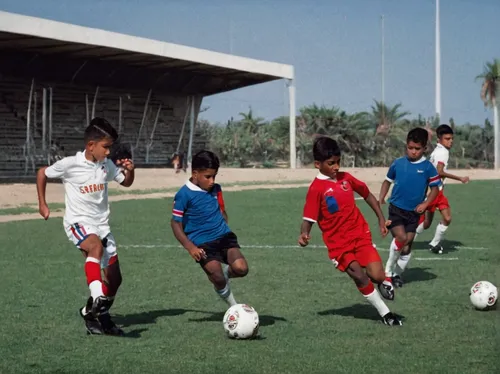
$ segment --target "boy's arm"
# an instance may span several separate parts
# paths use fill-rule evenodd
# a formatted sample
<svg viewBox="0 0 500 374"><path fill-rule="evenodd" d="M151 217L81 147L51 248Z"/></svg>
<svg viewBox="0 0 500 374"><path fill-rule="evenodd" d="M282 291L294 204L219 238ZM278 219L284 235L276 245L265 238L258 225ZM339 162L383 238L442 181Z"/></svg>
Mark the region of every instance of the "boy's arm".
<svg viewBox="0 0 500 374"><path fill-rule="evenodd" d="M385 199L389 190L391 183L393 183L396 178L396 164L397 160L395 160L390 166L387 173L386 177L381 186L380 192L379 195L379 203L381 204L385 204Z"/></svg>
<svg viewBox="0 0 500 374"><path fill-rule="evenodd" d="M304 219L302 223L300 228L301 232L298 242L300 246L307 246L308 243L310 239L310 233L312 226L314 223L310 221Z"/></svg>
<svg viewBox="0 0 500 374"><path fill-rule="evenodd" d="M129 187L133 184L135 177L135 173L133 169L131 170L126 169L124 172L125 178L121 184L121 185L125 187Z"/></svg>
<svg viewBox="0 0 500 374"><path fill-rule="evenodd" d="M303 211L303 221L300 228L301 232L298 241L299 245L303 247L308 245L310 238L310 233L312 226L317 220L320 212L321 206L321 202L322 194L315 187L311 186L308 191L306 196L306 200Z"/></svg>
<svg viewBox="0 0 500 374"><path fill-rule="evenodd" d="M380 204L384 204L386 203L385 199L390 187L391 183L387 180L388 179L384 180L381 186L380 192L379 195L379 202Z"/></svg>
<svg viewBox="0 0 500 374"><path fill-rule="evenodd" d="M430 192L427 197L425 201L418 205L415 209L418 213L424 213L430 203L438 196L439 192L439 187L437 186L430 186Z"/></svg>
<svg viewBox="0 0 500 374"><path fill-rule="evenodd" d="M383 238L384 237L388 234L388 231L387 226L389 222L386 221L379 202L374 195L370 192L367 198L365 198L366 203L369 205L376 215L378 219L380 232Z"/></svg>
<svg viewBox="0 0 500 374"><path fill-rule="evenodd" d="M447 178L459 181L465 184L469 182L469 176L461 177L448 173L444 170L444 164L440 163L438 163L437 168L436 168L440 177L443 178Z"/></svg>
<svg viewBox="0 0 500 374"><path fill-rule="evenodd" d="M39 212L42 217L46 220L49 218L50 212L49 208L46 201L46 191L47 179L45 171L48 167L43 167L38 170L37 175L36 182L37 190L39 205Z"/></svg>
<svg viewBox="0 0 500 374"><path fill-rule="evenodd" d="M198 261L206 257L205 251L202 249L197 247L194 243L189 240L184 231L182 222L177 221L172 218L171 221L171 226L173 233L175 237L184 248L188 251L192 258Z"/></svg>

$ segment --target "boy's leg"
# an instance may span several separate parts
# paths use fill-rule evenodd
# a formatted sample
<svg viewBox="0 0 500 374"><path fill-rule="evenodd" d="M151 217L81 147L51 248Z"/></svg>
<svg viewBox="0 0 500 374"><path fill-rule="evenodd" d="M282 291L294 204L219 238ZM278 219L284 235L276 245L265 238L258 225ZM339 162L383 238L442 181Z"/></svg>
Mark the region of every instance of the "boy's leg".
<svg viewBox="0 0 500 374"><path fill-rule="evenodd" d="M397 260L395 268L393 272L392 283L397 287L403 287L403 281L401 275L407 267L409 262L411 258L411 249L416 232L421 216L415 212L408 212L407 218L405 224L406 241L404 246L400 251L400 255Z"/></svg>
<svg viewBox="0 0 500 374"><path fill-rule="evenodd" d="M369 303L376 308L379 314L382 318L385 324L396 326L397 325L402 325L400 318L392 313L391 313L389 309L378 293L369 277L362 268L358 261L355 260L349 261L354 258L354 254L351 251L343 260L344 263L350 261L349 265L345 268L345 272L353 279L358 289ZM378 262L379 266L378 272L379 280L383 280L384 274L380 257ZM344 268L341 262L337 267L341 270ZM378 254L372 246L373 250ZM376 265L372 266L376 268Z"/></svg>
<svg viewBox="0 0 500 374"><path fill-rule="evenodd" d="M412 256L411 249L416 233L412 232L407 232L407 244L403 247L401 251L395 267L394 272L393 283L398 284L398 288L403 286L403 282L401 278L401 274L405 271Z"/></svg>
<svg viewBox="0 0 500 374"><path fill-rule="evenodd" d="M434 215L434 210L427 210L424 214L420 216L419 224L416 230L416 235L415 237L423 233L423 231L428 229L432 224L433 219Z"/></svg>
<svg viewBox="0 0 500 374"><path fill-rule="evenodd" d="M397 225L393 223L390 228L393 238L389 250L389 255L388 259L386 263L385 270L386 280L392 282L392 278L394 270L396 263L400 256L401 252L407 241L407 237L404 225L401 223Z"/></svg>
<svg viewBox="0 0 500 374"><path fill-rule="evenodd" d="M227 270L227 277L230 278L245 277L248 273L248 264L239 247L234 247L227 250L227 261L228 265Z"/></svg>
<svg viewBox="0 0 500 374"><path fill-rule="evenodd" d="M442 201L442 205L438 207L440 209L441 217L441 222L437 225L434 237L429 244L430 247L429 250L435 253L442 254L444 249L440 246L440 243L444 237L446 231L447 231L448 227L451 223L452 218L451 217L451 210L448 203L447 199L443 196L443 200L446 199L446 202Z"/></svg>
<svg viewBox="0 0 500 374"><path fill-rule="evenodd" d="M85 233L85 236L81 239L77 245L79 249L86 253L86 259L84 268L92 300L91 314L96 317L107 309L107 300L104 294L104 286L101 271L101 261L103 254L103 247L100 237L95 233L89 233L92 229L88 226L84 227L77 224L72 227L77 228L81 233Z"/></svg>
<svg viewBox="0 0 500 374"><path fill-rule="evenodd" d="M122 277L116 249L116 242L113 235L107 229L101 234L106 235L102 241L102 243L104 248L101 263L101 267L105 277L105 281L103 284L103 292L107 300L106 310L99 315L98 319L102 327L105 334L110 335L121 336L125 334L112 320L109 311L114 302L116 294L122 282Z"/></svg>
<svg viewBox="0 0 500 374"><path fill-rule="evenodd" d="M406 243L406 232L405 227L407 223L407 212L393 205L389 205L388 213L388 220L392 222L388 227L390 230L393 237L389 250L389 256L385 266L386 280L392 283L392 277L395 265L399 257L401 250Z"/></svg>
<svg viewBox="0 0 500 374"><path fill-rule="evenodd" d="M225 276L220 262L213 258L209 258L209 253L207 253L207 259L200 262L200 264L207 275L209 279L214 286L216 292L227 304L231 306L237 304L237 303L233 296L228 283Z"/></svg>

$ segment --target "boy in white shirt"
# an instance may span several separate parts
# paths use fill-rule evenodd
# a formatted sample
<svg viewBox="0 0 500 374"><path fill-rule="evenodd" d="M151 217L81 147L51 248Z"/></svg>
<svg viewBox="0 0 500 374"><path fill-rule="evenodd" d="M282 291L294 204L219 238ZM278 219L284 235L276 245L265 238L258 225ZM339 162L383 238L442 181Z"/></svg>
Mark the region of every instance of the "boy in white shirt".
<svg viewBox="0 0 500 374"><path fill-rule="evenodd" d="M95 117L84 132L85 150L76 154L58 161L49 167L42 167L37 174L37 188L39 203L39 212L46 221L49 217L50 213L45 197L47 178L62 178L65 190L65 214L63 222L67 237L86 256L85 272L91 295L86 306L79 311L84 320L88 334L123 335L123 331L115 325L110 316L109 311L122 279L116 251L116 244L108 223L110 211L108 201L108 182L114 180L127 188L134 182L134 165L131 159L118 159L115 164L108 158L113 144L119 135L109 122L102 118ZM103 269L106 281L102 280L101 269Z"/></svg>
<svg viewBox="0 0 500 374"><path fill-rule="evenodd" d="M435 253L442 254L444 250L440 244L446 231L451 222L451 210L448 200L444 194L444 184L446 178L457 180L465 184L469 182L469 176L461 177L448 173L447 169L449 158L449 152L453 144L453 130L449 125L443 124L436 129L436 133L438 140L436 147L430 156L430 160L436 168L443 182L438 195L435 200L430 203L425 214L421 216L417 230L417 234L421 234L425 229L429 228L432 223L435 210L439 210L441 214L441 220L436 229L435 236L429 244L429 250Z"/></svg>

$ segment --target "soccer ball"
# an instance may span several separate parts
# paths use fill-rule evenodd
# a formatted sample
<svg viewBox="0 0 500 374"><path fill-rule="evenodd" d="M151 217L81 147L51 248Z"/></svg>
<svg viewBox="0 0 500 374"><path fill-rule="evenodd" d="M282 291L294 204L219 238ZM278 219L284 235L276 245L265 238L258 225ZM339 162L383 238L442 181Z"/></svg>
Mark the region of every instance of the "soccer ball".
<svg viewBox="0 0 500 374"><path fill-rule="evenodd" d="M487 281L479 281L472 286L470 293L470 300L472 304L476 309L481 310L485 310L494 306L497 301L498 296L498 292L497 288L491 283Z"/></svg>
<svg viewBox="0 0 500 374"><path fill-rule="evenodd" d="M239 339L247 339L255 337L257 335L259 328L259 318L258 314L254 308L245 304L237 304L230 307L226 312L223 318L223 324L225 332L230 338Z"/></svg>

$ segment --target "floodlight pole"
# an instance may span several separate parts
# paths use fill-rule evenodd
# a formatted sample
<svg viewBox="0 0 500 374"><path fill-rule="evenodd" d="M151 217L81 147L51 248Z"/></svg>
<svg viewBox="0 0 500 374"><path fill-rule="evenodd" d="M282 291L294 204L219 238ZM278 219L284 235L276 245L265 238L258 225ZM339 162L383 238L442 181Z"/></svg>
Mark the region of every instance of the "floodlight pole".
<svg viewBox="0 0 500 374"><path fill-rule="evenodd" d="M290 148L289 153L290 151L290 169L296 169L297 165L296 164L297 161L296 156L296 108L295 85L293 79L287 80L287 84L289 96L289 120Z"/></svg>
<svg viewBox="0 0 500 374"><path fill-rule="evenodd" d="M195 100L194 96L192 96L190 102L190 128L189 139L187 156L188 160L187 159L188 169L191 170L192 152L192 148L194 135L195 123Z"/></svg>
<svg viewBox="0 0 500 374"><path fill-rule="evenodd" d="M440 38L440 13L439 0L436 0L436 12L435 16L436 18L435 41L435 94L435 110L438 120L441 116L441 61Z"/></svg>

